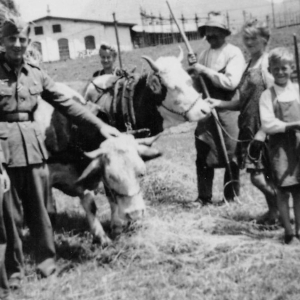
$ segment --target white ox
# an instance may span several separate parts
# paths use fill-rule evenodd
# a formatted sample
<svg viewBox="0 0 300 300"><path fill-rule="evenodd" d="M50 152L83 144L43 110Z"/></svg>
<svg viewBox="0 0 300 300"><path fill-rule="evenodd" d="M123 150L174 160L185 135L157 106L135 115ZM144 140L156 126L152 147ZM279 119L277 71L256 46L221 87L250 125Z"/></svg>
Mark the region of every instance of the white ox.
<svg viewBox="0 0 300 300"><path fill-rule="evenodd" d="M197 92L193 85L193 81L189 74L183 69L182 65L183 53L181 49L180 53L178 57L161 57L154 62L148 55L143 57L148 63L152 71L144 75L140 75L137 80L137 84L133 87L134 91L132 99L136 122L136 129L149 128L152 134L154 135L163 130L170 127L175 126L187 121L194 122L207 119L210 115L211 111L209 104L202 99L202 95ZM107 115L117 114L111 107L115 105L121 107L124 103L116 104L107 103L107 97L102 96L110 93L109 89L114 87L115 83L119 78L112 75L106 75L97 77L87 86L84 98L88 101L98 104ZM121 99L110 99L112 103ZM118 129L118 122L116 122L118 130L123 130L122 126ZM121 114L120 119L125 118ZM116 92L113 96L116 98ZM121 113L121 109L117 113Z"/></svg>

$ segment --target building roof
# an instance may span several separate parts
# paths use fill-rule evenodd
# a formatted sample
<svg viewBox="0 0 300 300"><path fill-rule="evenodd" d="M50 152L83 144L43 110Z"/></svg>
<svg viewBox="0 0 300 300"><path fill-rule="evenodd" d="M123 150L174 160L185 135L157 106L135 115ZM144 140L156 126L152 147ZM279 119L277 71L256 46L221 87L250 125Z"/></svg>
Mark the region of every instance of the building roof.
<svg viewBox="0 0 300 300"><path fill-rule="evenodd" d="M175 24L169 25L171 24L166 24L162 25L156 24L153 25L151 24L147 25L137 25L133 26L132 30L136 32L156 33L179 33L179 30ZM180 26L184 29L185 32L197 32L198 29L195 23L188 23L184 25L184 28L181 24ZM198 26L200 25L199 23Z"/></svg>
<svg viewBox="0 0 300 300"><path fill-rule="evenodd" d="M74 18L68 17L64 17L47 15L47 16L42 17L31 21L34 23L36 23L41 22L45 20L55 20L66 21L83 22L88 23L86 22L94 23L98 23L104 25L109 25L113 26L115 22L97 20L89 19ZM118 26L122 26L131 27L135 25L134 23L117 22Z"/></svg>

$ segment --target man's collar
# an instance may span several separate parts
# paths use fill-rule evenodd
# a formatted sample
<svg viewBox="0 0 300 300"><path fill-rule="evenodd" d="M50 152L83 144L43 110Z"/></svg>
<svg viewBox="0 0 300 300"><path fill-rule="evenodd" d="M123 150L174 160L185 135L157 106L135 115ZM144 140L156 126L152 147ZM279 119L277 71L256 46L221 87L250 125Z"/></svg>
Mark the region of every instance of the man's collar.
<svg viewBox="0 0 300 300"><path fill-rule="evenodd" d="M2 64L4 68L7 72L14 72L14 70L15 68L9 63L5 57L5 53L4 53L1 60L2 60ZM28 71L28 67L27 63L23 58L23 61L20 68L21 72L23 71L26 72L27 75Z"/></svg>

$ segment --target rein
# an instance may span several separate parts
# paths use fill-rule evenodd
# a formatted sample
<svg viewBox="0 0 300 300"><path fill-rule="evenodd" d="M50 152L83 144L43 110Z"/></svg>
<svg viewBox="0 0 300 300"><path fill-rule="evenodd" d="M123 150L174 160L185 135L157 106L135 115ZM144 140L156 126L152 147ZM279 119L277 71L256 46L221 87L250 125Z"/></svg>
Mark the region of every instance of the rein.
<svg viewBox="0 0 300 300"><path fill-rule="evenodd" d="M186 111L180 112L174 110L167 107L162 103L161 106L167 110L168 111L174 114L176 114L182 116L187 122L188 120L187 115L189 112L196 104L200 98L200 97L199 95Z"/></svg>

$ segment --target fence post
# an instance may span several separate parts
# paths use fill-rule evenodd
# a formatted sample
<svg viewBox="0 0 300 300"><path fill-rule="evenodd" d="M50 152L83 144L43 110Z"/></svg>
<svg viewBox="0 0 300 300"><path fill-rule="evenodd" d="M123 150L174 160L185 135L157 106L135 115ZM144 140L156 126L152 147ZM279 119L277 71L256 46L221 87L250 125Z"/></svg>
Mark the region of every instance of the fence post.
<svg viewBox="0 0 300 300"><path fill-rule="evenodd" d="M160 38L160 43L163 44L164 44L164 37L163 39L164 32L163 23L163 19L161 13L159 15L159 20L161 27L161 33L159 34Z"/></svg>
<svg viewBox="0 0 300 300"><path fill-rule="evenodd" d="M199 39L200 36L198 30L198 21L199 19L196 13L195 14L195 18L194 21L195 19L196 31L196 39Z"/></svg>
<svg viewBox="0 0 300 300"><path fill-rule="evenodd" d="M180 19L182 23L182 27L184 32L185 32L185 19L182 13L181 19ZM184 41L182 39L181 37L181 41Z"/></svg>
<svg viewBox="0 0 300 300"><path fill-rule="evenodd" d="M115 13L113 13L114 24L116 37L118 49L119 63L121 69L123 69L122 64L121 53L120 49L120 45L118 33L117 22L115 17Z"/></svg>
<svg viewBox="0 0 300 300"><path fill-rule="evenodd" d="M270 25L270 20L269 15L266 15L266 23L269 28Z"/></svg>
<svg viewBox="0 0 300 300"><path fill-rule="evenodd" d="M171 43L173 44L175 40L173 28L173 19L171 15L170 16L170 20L169 18L170 23L171 37Z"/></svg>
<svg viewBox="0 0 300 300"><path fill-rule="evenodd" d="M227 10L226 14L227 26L228 29L230 29L230 23L229 14Z"/></svg>
<svg viewBox="0 0 300 300"><path fill-rule="evenodd" d="M152 47L153 46L154 46L158 43L156 42L155 27L155 17L151 11L151 21L153 29L153 32L152 37L150 32L150 38L151 36L150 41L151 39L151 44L153 43Z"/></svg>
<svg viewBox="0 0 300 300"><path fill-rule="evenodd" d="M145 47L146 43L145 38L145 31L144 27L145 23L144 17L144 13L142 8L140 8L141 23L142 25L142 38L141 36L142 43L141 47Z"/></svg>
<svg viewBox="0 0 300 300"><path fill-rule="evenodd" d="M243 19L245 24L247 18L246 15L247 14L246 11L243 10Z"/></svg>

